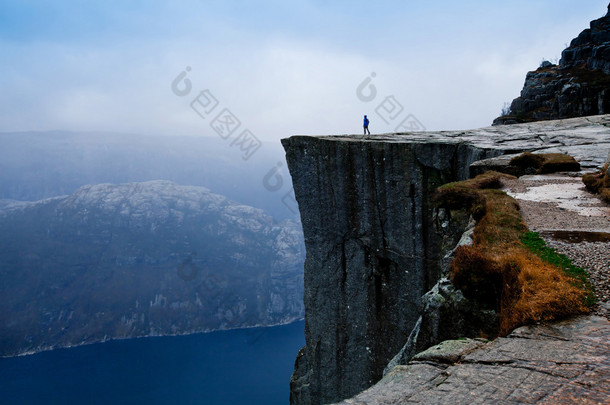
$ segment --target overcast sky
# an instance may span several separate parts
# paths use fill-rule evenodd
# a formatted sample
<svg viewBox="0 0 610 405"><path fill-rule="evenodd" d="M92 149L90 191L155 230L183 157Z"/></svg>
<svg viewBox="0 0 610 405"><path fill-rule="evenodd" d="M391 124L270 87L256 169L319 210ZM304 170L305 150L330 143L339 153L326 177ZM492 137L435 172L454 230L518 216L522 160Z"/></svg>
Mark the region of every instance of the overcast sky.
<svg viewBox="0 0 610 405"><path fill-rule="evenodd" d="M58 130L125 132L162 135L215 135L210 125L219 114L230 112L240 123L239 131L247 129L261 140L276 140L294 134L360 133L363 114L369 114L371 132L392 132L400 122L418 123L429 130L463 129L487 126L499 114L503 104L519 95L527 71L535 69L544 58L555 62L567 44L593 20L606 14L607 0L432 1L258 1L51 1L0 0L0 131ZM184 71L188 82L174 79Z"/></svg>

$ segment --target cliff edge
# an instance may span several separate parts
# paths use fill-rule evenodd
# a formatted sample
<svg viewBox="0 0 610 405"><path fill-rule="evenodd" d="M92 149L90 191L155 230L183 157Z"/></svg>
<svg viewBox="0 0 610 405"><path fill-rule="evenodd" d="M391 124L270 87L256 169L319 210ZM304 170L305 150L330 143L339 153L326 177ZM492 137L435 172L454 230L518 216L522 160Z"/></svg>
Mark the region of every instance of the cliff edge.
<svg viewBox="0 0 610 405"><path fill-rule="evenodd" d="M505 338L499 338L489 343L470 339L446 341L419 354L407 365L398 366L375 386L351 399L341 402L342 405L353 404L439 404L443 403L462 404L575 404L607 404L609 392L610 359L607 348L610 323L603 317L579 317L549 326L528 326L517 329Z"/></svg>
<svg viewBox="0 0 610 405"><path fill-rule="evenodd" d="M497 156L525 151L547 151L568 153L576 158L584 169L602 166L610 149L610 115L563 120L505 126L496 126L467 131L454 131L388 134L372 136L353 135L333 136L296 136L282 140L301 213L306 248L304 301L306 346L299 352L291 382L291 404L314 404L334 402L353 396L380 380L387 365L406 343L419 320L422 296L435 287L445 270L445 255L456 245L469 220L435 208L430 199L434 189L444 183L469 178L471 163ZM429 338L431 344L448 338L451 331Z"/></svg>

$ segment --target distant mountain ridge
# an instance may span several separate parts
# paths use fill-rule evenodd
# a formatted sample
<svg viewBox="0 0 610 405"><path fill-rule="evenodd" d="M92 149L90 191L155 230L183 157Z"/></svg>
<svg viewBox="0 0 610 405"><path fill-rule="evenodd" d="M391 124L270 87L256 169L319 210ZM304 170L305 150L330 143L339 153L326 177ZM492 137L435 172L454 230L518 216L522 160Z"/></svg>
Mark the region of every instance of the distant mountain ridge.
<svg viewBox="0 0 610 405"><path fill-rule="evenodd" d="M261 210L237 203L202 187L181 186L166 180L139 183L87 185L67 196L27 203L5 200L0 201L0 289L3 299L0 303L0 355L11 355L44 349L125 337L171 334L283 323L303 317L302 293L304 246L300 225L290 219L279 223Z"/></svg>
<svg viewBox="0 0 610 405"><path fill-rule="evenodd" d="M140 182L155 180L167 180L183 185L201 186L236 201L265 210L278 220L297 217L297 207L288 205L281 198L291 190L290 177L282 171L284 153L279 142L265 143L246 161L239 149L219 137L189 136L154 136L112 133L59 131L37 132L23 132L0 133L0 199L31 201L74 193L79 187L90 184ZM264 181L266 175L272 171L272 192L265 188ZM283 183L277 188L277 174Z"/></svg>

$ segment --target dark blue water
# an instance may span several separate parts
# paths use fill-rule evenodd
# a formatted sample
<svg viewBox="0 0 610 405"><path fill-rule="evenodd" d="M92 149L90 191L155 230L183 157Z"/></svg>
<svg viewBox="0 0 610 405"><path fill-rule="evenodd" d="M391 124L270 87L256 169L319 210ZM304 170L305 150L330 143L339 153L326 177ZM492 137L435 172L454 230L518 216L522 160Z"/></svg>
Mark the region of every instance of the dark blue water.
<svg viewBox="0 0 610 405"><path fill-rule="evenodd" d="M304 345L304 321L275 327L224 331L185 336L145 338L115 341L67 349L56 350L18 358L0 359L0 404L245 404L287 404L289 399L289 381L298 349Z"/></svg>

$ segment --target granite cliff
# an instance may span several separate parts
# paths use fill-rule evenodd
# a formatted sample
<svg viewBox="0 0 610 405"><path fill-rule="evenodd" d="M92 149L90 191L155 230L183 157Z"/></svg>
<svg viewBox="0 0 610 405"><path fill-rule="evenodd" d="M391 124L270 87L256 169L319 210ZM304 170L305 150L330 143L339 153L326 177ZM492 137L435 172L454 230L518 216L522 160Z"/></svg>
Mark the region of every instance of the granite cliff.
<svg viewBox="0 0 610 405"><path fill-rule="evenodd" d="M343 401L341 405L356 404L361 405L446 404L543 404L547 405L568 404L604 404L608 402L608 376L610 372L610 359L607 348L610 324L605 317L582 316L548 325L526 326L514 330L509 336L488 342L480 339L462 339L445 341L418 354L409 364L397 366L376 385L353 398Z"/></svg>
<svg viewBox="0 0 610 405"><path fill-rule="evenodd" d="M343 137L294 137L283 141L302 218L306 247L305 282L306 334L307 345L299 355L292 386L292 403L326 403L351 396L379 380L387 363L401 348L418 318L419 300L437 281L441 273L439 262L444 233L442 228L436 228L430 197L436 187L455 179L465 177L470 162L495 155L493 150L479 149L458 143L417 143L394 139Z"/></svg>
<svg viewBox="0 0 610 405"><path fill-rule="evenodd" d="M70 195L33 202L0 200L0 295L0 357L115 338L173 334L283 323L302 318L302 266L304 253L302 237L298 224L289 220L279 223L259 209L237 203L202 187L181 186L164 180L140 183L86 185Z"/></svg>
<svg viewBox="0 0 610 405"><path fill-rule="evenodd" d="M610 113L610 4L608 13L603 17L591 22L590 27L579 34L562 53L562 56L557 66L545 60L538 69L527 73L524 86L519 97L512 101L509 113L494 120L494 125L575 117Z"/></svg>
<svg viewBox="0 0 610 405"><path fill-rule="evenodd" d="M568 153L576 158L583 168L596 168L603 164L610 149L610 115L484 128L473 130L363 136L357 135L331 136L296 136L282 140L301 213L306 249L305 274L305 331L306 345L298 354L291 383L291 404L316 404L334 402L350 397L369 387L382 377L384 369L395 356L413 349L413 337L418 351L444 340L465 336L474 332L463 322L448 323L461 308L444 308L442 302L459 294L443 278L447 263L446 256L453 249L468 225L468 219L434 207L431 201L432 191L442 183L468 178L473 163L512 153L527 151ZM462 309L469 304L461 300Z"/></svg>

